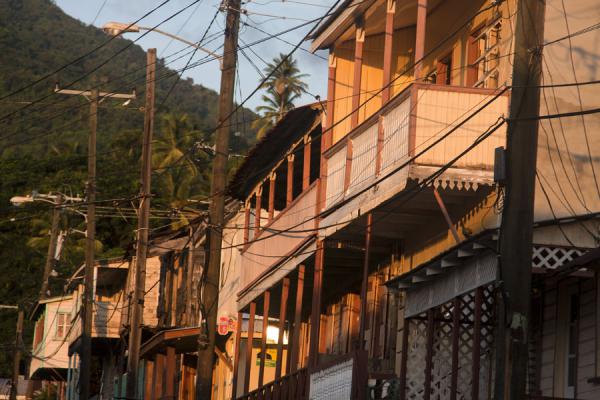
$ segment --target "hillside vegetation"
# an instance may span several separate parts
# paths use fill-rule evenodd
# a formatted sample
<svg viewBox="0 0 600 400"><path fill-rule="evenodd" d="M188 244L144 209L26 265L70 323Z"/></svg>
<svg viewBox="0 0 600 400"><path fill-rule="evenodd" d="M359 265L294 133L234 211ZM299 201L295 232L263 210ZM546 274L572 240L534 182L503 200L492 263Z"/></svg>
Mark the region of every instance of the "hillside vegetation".
<svg viewBox="0 0 600 400"><path fill-rule="evenodd" d="M48 240L50 208L44 203L29 204L18 209L10 205L9 200L13 195L23 195L36 190L42 193L57 191L84 196L87 157L88 113L87 100L80 96L51 95L56 82L63 86L107 63L72 86L78 89L102 84L102 91L130 92L135 86L139 99L126 106L115 100L107 100L101 104L98 117L98 171L97 200L132 198L139 190L139 160L143 122L144 77L146 56L144 50L135 44L123 50L131 41L118 38L96 52L22 92L0 101L0 118L12 114L10 118L0 121L0 277L0 303L31 305L37 297ZM212 128L216 122L217 93L185 79L179 82L165 102L166 96L176 79L176 74L161 61L158 65L156 95L158 110L155 129L156 149L153 162L157 170L153 176L153 209L192 208L206 195L209 187L210 154L196 148L198 143L212 144ZM70 17L49 0L0 0L0 97L19 89L68 63L109 39L102 31ZM136 220L122 216L137 203L129 201L102 202L107 209L97 221L98 258L120 255L132 246ZM52 295L60 295L65 282L83 259L83 239L74 232L67 237L61 260L57 268L59 276L52 281ZM10 376L10 350L14 335L15 313L4 311L0 315L0 346L7 351L0 352L0 376ZM250 110L244 110L229 121L233 126L232 151L243 154L254 140L255 133L241 124L257 118ZM64 211L61 223L63 228L85 229L83 217ZM163 217L151 219L155 228L171 223L171 219ZM27 102L50 95L33 106ZM181 162L166 162L170 158Z"/></svg>

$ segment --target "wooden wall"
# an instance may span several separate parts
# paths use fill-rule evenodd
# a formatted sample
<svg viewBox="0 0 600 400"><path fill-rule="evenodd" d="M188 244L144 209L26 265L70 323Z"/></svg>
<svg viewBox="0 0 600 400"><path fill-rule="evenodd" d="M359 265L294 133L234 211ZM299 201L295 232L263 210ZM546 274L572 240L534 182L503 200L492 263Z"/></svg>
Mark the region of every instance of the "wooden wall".
<svg viewBox="0 0 600 400"><path fill-rule="evenodd" d="M600 398L600 385L589 383L588 379L596 376L596 307L597 303L595 281L591 278L567 278L566 280L549 282L544 289L543 318L541 337L539 390L543 396L565 397L566 373L566 357L568 349L567 339L568 331L568 296L572 293L576 293L579 297L577 329L576 391L575 396L579 399L595 399Z"/></svg>

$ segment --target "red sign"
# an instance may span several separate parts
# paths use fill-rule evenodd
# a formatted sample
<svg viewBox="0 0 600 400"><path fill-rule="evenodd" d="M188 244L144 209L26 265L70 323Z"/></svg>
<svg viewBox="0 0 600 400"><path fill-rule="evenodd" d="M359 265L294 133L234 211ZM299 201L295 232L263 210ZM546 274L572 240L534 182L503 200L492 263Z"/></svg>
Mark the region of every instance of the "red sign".
<svg viewBox="0 0 600 400"><path fill-rule="evenodd" d="M217 329L219 334L224 336L228 334L229 332L233 332L235 329L236 325L236 321L233 320L233 318L222 316L221 318L220 316L217 325Z"/></svg>

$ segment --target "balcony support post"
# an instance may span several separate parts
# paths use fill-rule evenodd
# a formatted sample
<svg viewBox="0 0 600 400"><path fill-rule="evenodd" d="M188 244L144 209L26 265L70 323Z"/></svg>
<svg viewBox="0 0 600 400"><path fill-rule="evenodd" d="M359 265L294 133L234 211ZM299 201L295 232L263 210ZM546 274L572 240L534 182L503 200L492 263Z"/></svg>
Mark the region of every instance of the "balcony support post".
<svg viewBox="0 0 600 400"><path fill-rule="evenodd" d="M384 137L385 133L384 128L384 116L380 115L378 119L378 130L376 156L375 175L379 177L382 167L382 158L384 143Z"/></svg>
<svg viewBox="0 0 600 400"><path fill-rule="evenodd" d="M359 333L359 344L358 349L365 349L365 336L367 313L367 299L370 257L372 212L367 215L365 238L365 247L363 271L361 290L360 326Z"/></svg>
<svg viewBox="0 0 600 400"><path fill-rule="evenodd" d="M287 165L286 200L286 206L288 206L292 203L293 199L293 188L294 166L294 154L287 155Z"/></svg>
<svg viewBox="0 0 600 400"><path fill-rule="evenodd" d="M243 239L244 243L247 243L249 239L249 232L250 218L251 200L251 196L250 198L246 200L245 204L244 215L244 230L243 235L244 233Z"/></svg>
<svg viewBox="0 0 600 400"><path fill-rule="evenodd" d="M303 169L302 190L304 191L309 187L310 183L311 161L311 139L310 135L305 135L303 142L304 146L303 159Z"/></svg>
<svg viewBox="0 0 600 400"><path fill-rule="evenodd" d="M267 337L266 333L268 328L268 323L270 303L270 291L268 290L263 293L263 314L261 342L261 352L259 372L258 383L259 388L263 386L264 380L264 371L266 359L266 353Z"/></svg>
<svg viewBox="0 0 600 400"><path fill-rule="evenodd" d="M427 312L427 322L426 345L425 370L424 392L423 399L426 400L430 400L431 396L432 381L433 373L433 347L435 328L434 323L435 325L434 313L437 311L433 308L430 308Z"/></svg>
<svg viewBox="0 0 600 400"><path fill-rule="evenodd" d="M364 22L364 18L361 16L357 18L355 24L356 32L354 62L354 70L352 94L352 104L351 127L353 129L358 125L361 87L361 81L364 45L365 37Z"/></svg>
<svg viewBox="0 0 600 400"><path fill-rule="evenodd" d="M245 364L244 379L244 393L248 393L249 389L252 361L253 340L254 336L254 323L255 321L256 303L251 301L250 305L247 337L246 354Z"/></svg>
<svg viewBox="0 0 600 400"><path fill-rule="evenodd" d="M399 389L400 395L400 400L406 400L406 390L407 376L408 354L410 320L407 318L403 318L402 340L401 345L400 375Z"/></svg>
<svg viewBox="0 0 600 400"><path fill-rule="evenodd" d="M273 220L274 214L274 207L275 193L276 173L274 172L270 174L269 179L269 194L268 215L268 223L269 223Z"/></svg>
<svg viewBox="0 0 600 400"><path fill-rule="evenodd" d="M282 284L282 289L280 306L279 321L279 335L277 345L276 370L275 368L275 379L280 379L282 371L283 347L284 332L287 306L290 282L289 278L284 278Z"/></svg>
<svg viewBox="0 0 600 400"><path fill-rule="evenodd" d="M353 158L353 140L347 140L346 147L346 160L345 164L344 187L344 192L347 191L351 183L352 158Z"/></svg>
<svg viewBox="0 0 600 400"><path fill-rule="evenodd" d="M461 327L460 321L461 311L461 301L459 297L455 297L453 304L453 314L452 337L452 341L451 380L450 400L457 400L458 379L459 359L459 342Z"/></svg>
<svg viewBox="0 0 600 400"><path fill-rule="evenodd" d="M145 392L144 399L154 399L153 389L154 382L153 378L154 370L154 362L150 360L145 360L145 371L144 394Z"/></svg>
<svg viewBox="0 0 600 400"><path fill-rule="evenodd" d="M315 367L318 363L319 339L321 312L321 300L323 277L324 251L323 240L318 240L316 246L314 266L313 293L312 300L310 336L309 351L309 367Z"/></svg>
<svg viewBox="0 0 600 400"><path fill-rule="evenodd" d="M300 334L302 311L302 305L304 285L305 266L301 264L298 267L298 274L297 283L296 300L294 313L293 336L292 348L290 360L290 372L292 373L297 372L300 347Z"/></svg>
<svg viewBox="0 0 600 400"><path fill-rule="evenodd" d="M427 0L418 0L417 5L417 15L416 32L415 55L415 59L414 76L416 81L422 78L422 71L423 59L425 52L426 27L427 5Z"/></svg>
<svg viewBox="0 0 600 400"><path fill-rule="evenodd" d="M262 211L261 213L262 207L262 184L261 184L256 191L255 214L254 239L258 236L261 226L261 220L260 222Z"/></svg>
<svg viewBox="0 0 600 400"><path fill-rule="evenodd" d="M169 400L175 400L175 394L174 390L175 386L175 380L176 358L175 347L168 346L166 353L166 368L165 397Z"/></svg>
<svg viewBox="0 0 600 400"><path fill-rule="evenodd" d="M332 144L332 134L333 136L332 128L334 124L335 88L336 90L336 73L337 61L334 52L334 48L331 48L328 60L328 75L327 102L325 126L323 131L324 133L322 137L322 152L326 151Z"/></svg>
<svg viewBox="0 0 600 400"><path fill-rule="evenodd" d="M474 319L473 331L472 374L472 382L471 389L472 387L471 399L475 400L479 399L479 377L481 346L481 319L482 311L483 289L479 287L475 290Z"/></svg>
<svg viewBox="0 0 600 400"><path fill-rule="evenodd" d="M158 353L155 357L154 380L154 399L161 399L163 396L164 381L165 355Z"/></svg>
<svg viewBox="0 0 600 400"><path fill-rule="evenodd" d="M383 82L382 101L382 105L389 102L391 90L390 86L392 75L392 64L393 42L394 18L397 4L396 0L387 0L385 27L383 69Z"/></svg>
<svg viewBox="0 0 600 400"><path fill-rule="evenodd" d="M232 398L237 398L237 387L239 366L240 352L241 333L242 327L243 317L241 312L238 312L237 316L235 337L234 360L233 374L232 385Z"/></svg>

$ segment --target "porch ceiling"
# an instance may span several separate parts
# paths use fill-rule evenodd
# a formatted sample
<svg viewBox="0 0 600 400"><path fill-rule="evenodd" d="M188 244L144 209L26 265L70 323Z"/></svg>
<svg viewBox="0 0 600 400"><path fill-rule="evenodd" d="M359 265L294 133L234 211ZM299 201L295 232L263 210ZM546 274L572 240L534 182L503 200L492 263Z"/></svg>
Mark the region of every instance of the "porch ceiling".
<svg viewBox="0 0 600 400"><path fill-rule="evenodd" d="M413 235L422 228L438 225L442 228L448 228L443 221L443 215L433 193L434 187L426 187L412 196L403 192L371 211L373 215L372 222L372 246L374 253L381 247L389 249L396 241ZM477 190L463 190L457 185L449 186L439 186L437 189L453 221L457 221L474 206L481 201L494 189L490 186L479 186ZM349 242L359 246L364 246L367 219L365 214L340 229L328 238L333 241Z"/></svg>
<svg viewBox="0 0 600 400"><path fill-rule="evenodd" d="M423 264L407 273L401 275L386 282L386 286L394 290L406 290L415 289L421 286L426 282L434 280L441 275L448 273L463 265L466 261L470 260L474 257L486 253L495 252L496 246L497 235L495 231L487 230L448 250L432 260Z"/></svg>
<svg viewBox="0 0 600 400"><path fill-rule="evenodd" d="M336 42L342 42L354 39L355 29L353 24L357 17L364 13L366 22L365 27L366 36L385 32L386 0L375 0L371 1L357 0L350 0L341 4L334 12L332 16L321 25L313 35L312 51L327 48ZM416 25L417 9L417 0L397 0L398 4L394 18L394 30L405 28ZM428 9L428 14L432 13L444 0L429 0Z"/></svg>

